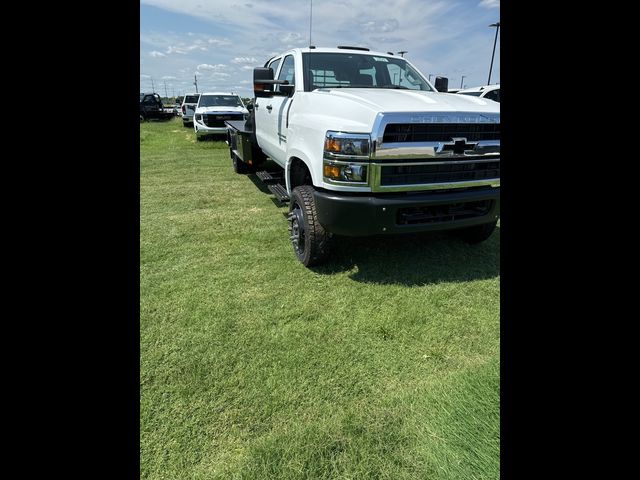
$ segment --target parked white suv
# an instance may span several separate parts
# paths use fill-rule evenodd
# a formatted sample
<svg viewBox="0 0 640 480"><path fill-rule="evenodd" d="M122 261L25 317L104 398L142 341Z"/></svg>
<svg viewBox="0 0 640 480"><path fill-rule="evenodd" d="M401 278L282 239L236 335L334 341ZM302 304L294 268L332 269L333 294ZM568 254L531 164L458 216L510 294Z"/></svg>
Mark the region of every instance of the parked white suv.
<svg viewBox="0 0 640 480"><path fill-rule="evenodd" d="M457 94L469 95L484 98L495 101L500 103L500 84L494 84L496 85L491 85L475 87L462 90L458 91Z"/></svg>
<svg viewBox="0 0 640 480"><path fill-rule="evenodd" d="M198 140L202 140L205 135L223 134L227 134L227 128L224 121L233 120L243 120L247 118L249 113L238 94L222 92L201 93L194 116L194 129Z"/></svg>
<svg viewBox="0 0 640 480"><path fill-rule="evenodd" d="M181 105L183 125L185 126L193 124L193 116L199 99L200 93L194 93L192 94L186 94L183 100L182 107Z"/></svg>

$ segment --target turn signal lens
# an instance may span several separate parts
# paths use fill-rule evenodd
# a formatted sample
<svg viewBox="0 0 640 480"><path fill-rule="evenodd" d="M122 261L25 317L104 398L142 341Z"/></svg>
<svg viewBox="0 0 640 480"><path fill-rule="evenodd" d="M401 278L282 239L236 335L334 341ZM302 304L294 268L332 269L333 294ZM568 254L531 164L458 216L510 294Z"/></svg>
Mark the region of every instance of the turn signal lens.
<svg viewBox="0 0 640 480"><path fill-rule="evenodd" d="M335 153L340 153L341 149L340 140L335 138L329 137L325 139L325 151Z"/></svg>
<svg viewBox="0 0 640 480"><path fill-rule="evenodd" d="M341 178L341 169L339 166L335 165L329 165L325 164L324 167L324 176L331 179L340 180Z"/></svg>

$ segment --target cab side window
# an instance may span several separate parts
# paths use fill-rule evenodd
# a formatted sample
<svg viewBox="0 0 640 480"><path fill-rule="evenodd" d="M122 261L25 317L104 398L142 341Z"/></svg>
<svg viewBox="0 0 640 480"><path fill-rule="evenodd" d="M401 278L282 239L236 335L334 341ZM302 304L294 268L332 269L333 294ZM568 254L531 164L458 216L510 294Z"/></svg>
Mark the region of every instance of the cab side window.
<svg viewBox="0 0 640 480"><path fill-rule="evenodd" d="M499 90L495 90L488 92L485 96L485 97L491 100L498 102L500 102L500 96L499 94L500 90L498 89Z"/></svg>
<svg viewBox="0 0 640 480"><path fill-rule="evenodd" d="M285 57L281 70L277 78L279 80L287 80L291 84L295 84L295 70L294 59L292 55L289 55Z"/></svg>
<svg viewBox="0 0 640 480"><path fill-rule="evenodd" d="M272 68L274 76L275 79L277 74L279 72L277 71L279 66L282 59L283 58L278 58L274 60L267 66L270 68Z"/></svg>

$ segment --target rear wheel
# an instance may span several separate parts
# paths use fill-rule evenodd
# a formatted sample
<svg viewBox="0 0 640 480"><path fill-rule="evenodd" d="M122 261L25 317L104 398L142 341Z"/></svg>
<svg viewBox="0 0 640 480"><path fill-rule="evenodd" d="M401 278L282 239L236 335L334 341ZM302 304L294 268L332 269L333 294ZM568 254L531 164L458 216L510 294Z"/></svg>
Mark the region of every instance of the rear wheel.
<svg viewBox="0 0 640 480"><path fill-rule="evenodd" d="M466 228L462 229L457 232L460 237L466 242L470 244L475 244L480 243L488 239L492 234L496 228L497 220L496 221L489 223Z"/></svg>
<svg viewBox="0 0 640 480"><path fill-rule="evenodd" d="M330 235L319 222L315 204L313 187L306 185L295 187L291 195L288 220L290 236L294 251L298 259L307 267L318 265L324 262L328 256Z"/></svg>

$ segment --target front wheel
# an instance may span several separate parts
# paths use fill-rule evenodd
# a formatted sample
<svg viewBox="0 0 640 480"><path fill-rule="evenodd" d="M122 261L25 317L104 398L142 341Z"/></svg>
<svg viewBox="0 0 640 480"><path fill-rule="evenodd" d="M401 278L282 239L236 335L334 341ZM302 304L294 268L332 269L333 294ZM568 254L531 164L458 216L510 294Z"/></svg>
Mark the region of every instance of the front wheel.
<svg viewBox="0 0 640 480"><path fill-rule="evenodd" d="M488 239L492 234L496 228L497 220L490 223L465 228L458 231L458 233L462 239L466 242L470 244L475 244L480 243Z"/></svg>
<svg viewBox="0 0 640 480"><path fill-rule="evenodd" d="M330 235L319 222L315 204L313 187L306 185L295 187L291 195L288 220L290 236L294 251L298 259L307 267L318 265L324 262L328 256Z"/></svg>

